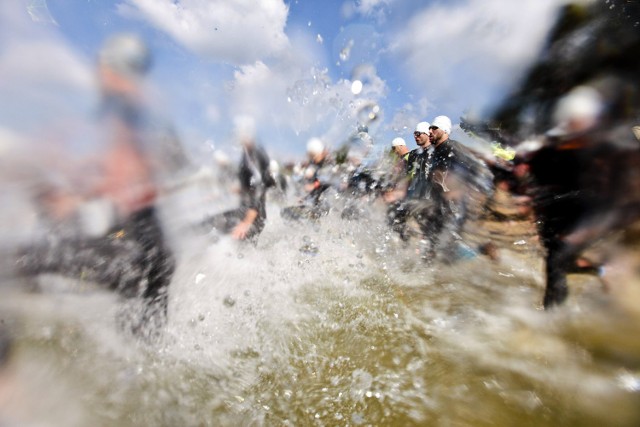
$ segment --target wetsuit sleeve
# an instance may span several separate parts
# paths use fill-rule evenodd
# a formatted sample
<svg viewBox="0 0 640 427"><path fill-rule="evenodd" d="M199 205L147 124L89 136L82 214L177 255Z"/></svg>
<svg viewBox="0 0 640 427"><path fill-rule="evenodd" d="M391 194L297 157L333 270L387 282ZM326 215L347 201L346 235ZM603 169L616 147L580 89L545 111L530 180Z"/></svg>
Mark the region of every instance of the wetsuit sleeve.
<svg viewBox="0 0 640 427"><path fill-rule="evenodd" d="M265 206L266 194L268 187L276 184L268 169L269 158L262 149L257 149L254 154L253 163L258 167L260 176L260 182L252 182L253 172L248 164L248 159L243 158L241 170L241 181L242 189L241 204L243 207L253 209L262 214L265 210Z"/></svg>
<svg viewBox="0 0 640 427"><path fill-rule="evenodd" d="M275 186L276 184L275 180L271 173L269 169L269 165L270 159L266 152L261 148L259 148L258 153L258 159L260 166L260 170L262 181L265 187L268 188Z"/></svg>

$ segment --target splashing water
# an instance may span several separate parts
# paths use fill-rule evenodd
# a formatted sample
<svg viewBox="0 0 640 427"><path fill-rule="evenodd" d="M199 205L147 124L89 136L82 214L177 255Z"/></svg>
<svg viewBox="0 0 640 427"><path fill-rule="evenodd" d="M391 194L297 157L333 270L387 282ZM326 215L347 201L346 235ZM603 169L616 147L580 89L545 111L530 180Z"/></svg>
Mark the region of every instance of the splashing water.
<svg viewBox="0 0 640 427"><path fill-rule="evenodd" d="M39 23L46 23L53 24L57 25L57 23L50 13L46 0L31 0L27 6L27 11L33 21Z"/></svg>
<svg viewBox="0 0 640 427"><path fill-rule="evenodd" d="M30 412L11 411L16 418L49 420L50 425L84 425L88 423L130 425L310 425L314 424L433 425L496 423L504 426L525 420L532 425L632 425L639 420L635 367L627 366L622 374L619 356L638 354L621 344L617 354L599 354L598 334L617 334L618 326L597 303L588 305L590 312L543 313L532 303L541 290L540 263L530 229L524 227L505 240L529 242L504 251L501 264L491 265L478 256L449 267L433 268L421 264L411 247L403 247L383 225L381 205L367 205L367 214L352 222L339 219L339 199L334 210L317 223L283 223L275 209L269 212L270 221L257 246L243 246L222 237L217 243L194 240L181 248L180 266L170 289L169 320L160 343L144 346L118 333L113 321L119 305L114 296L95 291L30 294L1 299L4 320L16 333L15 353L6 369L8 379L21 387L12 403L30 402ZM586 308L589 284L579 307Z"/></svg>
<svg viewBox="0 0 640 427"><path fill-rule="evenodd" d="M30 283L2 284L0 302L0 425L86 426L193 425L369 425L412 426L435 425L636 426L640 424L640 350L637 312L621 310L611 296L627 282L617 280L618 288L604 289L598 277L576 274L571 277L571 296L563 310L543 312L538 305L543 291L542 251L532 221L480 219L472 225L451 264L429 265L421 262L419 241L403 242L386 227L386 206L379 200L347 198L344 194L331 193L330 211L316 221L289 223L280 218L278 204L269 204L267 225L256 246L240 244L225 236L191 236L183 226L234 203L226 185L219 198L211 200L211 184L187 183L180 198L164 200L164 218L178 257L178 268L170 286L168 320L157 341L143 342L120 329L121 313L138 309L87 281L51 276L38 277L39 292L23 290ZM359 131L350 141L355 149L370 149L369 125L380 124L383 111L378 101L365 99L378 83L374 68L356 65L349 81L358 83L352 100L340 91L327 95L337 120L349 120ZM297 135L305 130L306 109L329 90L320 72L311 78L294 80L278 98L298 108L292 120ZM12 240L28 240L33 218L27 201L1 196L19 222L3 221L3 236ZM340 61L363 63L368 49L354 49L354 38L338 44ZM497 243L499 258L493 261L476 248L488 240ZM32 1L31 19L49 20L45 2ZM409 110L394 130L411 133ZM356 214L345 219L342 213L353 206Z"/></svg>
<svg viewBox="0 0 640 427"><path fill-rule="evenodd" d="M354 45L354 41L353 40L349 40L345 46L340 50L339 57L342 62L349 60L351 53L351 51Z"/></svg>

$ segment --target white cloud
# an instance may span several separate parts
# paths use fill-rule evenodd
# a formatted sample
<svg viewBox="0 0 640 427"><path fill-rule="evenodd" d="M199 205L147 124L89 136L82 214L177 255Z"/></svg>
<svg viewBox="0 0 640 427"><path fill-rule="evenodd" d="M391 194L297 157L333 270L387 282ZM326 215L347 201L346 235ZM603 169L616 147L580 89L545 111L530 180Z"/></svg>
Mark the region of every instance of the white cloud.
<svg viewBox="0 0 640 427"><path fill-rule="evenodd" d="M377 105L387 88L372 66L361 68L361 78L364 84L362 93L356 96L350 92L351 81L343 80L333 82L323 64L325 60L322 37L306 29L294 28L284 33L289 9L282 0L176 0L123 0L118 7L120 13L130 17L142 18L175 39L179 43L197 55L238 66L231 79L217 84L225 89L217 97L211 98L202 114L206 119L216 139L231 138L230 129L223 129L226 120L243 113L255 117L259 136L269 146L276 146L283 152L302 152L309 136L325 137L330 145L338 145L355 131L358 120L362 120L371 105Z"/></svg>
<svg viewBox="0 0 640 427"><path fill-rule="evenodd" d="M32 132L43 126L49 126L53 123L63 123L73 115L81 114L93 100L93 96L95 92L93 70L88 61L80 56L56 33L58 27L33 22L29 15L24 13L24 5L17 1L10 1L0 5L0 116L5 126L15 129Z"/></svg>
<svg viewBox="0 0 640 427"><path fill-rule="evenodd" d="M401 58L405 68L419 87L440 105L465 103L471 108L476 106L485 107L504 94L538 55L549 29L554 22L559 0L525 0L514 2L499 0L470 0L453 4L439 3L419 11L415 15L392 41L390 51Z"/></svg>
<svg viewBox="0 0 640 427"><path fill-rule="evenodd" d="M205 117L209 122L214 123L218 122L220 120L221 116L220 110L218 106L210 104L205 106Z"/></svg>
<svg viewBox="0 0 640 427"><path fill-rule="evenodd" d="M284 30L289 9L281 0L126 0L118 6L121 13L127 15L138 15L169 35L185 47L195 53L212 59L238 65L252 63L278 53L287 47L289 42Z"/></svg>
<svg viewBox="0 0 640 427"><path fill-rule="evenodd" d="M27 88L33 85L49 84L62 87L68 90L79 89L87 89L91 82L92 78L88 64L57 35L57 27L40 23L46 13L48 17L48 10L45 3L35 5L33 9L18 0L9 0L0 4L0 90L6 90L20 86Z"/></svg>
<svg viewBox="0 0 640 427"><path fill-rule="evenodd" d="M386 18L386 9L398 1L396 0L359 0L357 1L345 2L342 7L342 13L343 17L349 19L356 15L373 18L382 24Z"/></svg>
<svg viewBox="0 0 640 427"><path fill-rule="evenodd" d="M0 57L0 90L7 90L18 82L28 87L32 85L50 84L69 89L86 89L90 87L93 81L89 66L84 62L64 44L50 40L30 40L13 43L5 49Z"/></svg>
<svg viewBox="0 0 640 427"><path fill-rule="evenodd" d="M256 119L259 135L266 138L270 146L278 146L283 154L303 151L308 137L322 137L329 146L336 148L356 131L358 123L371 125L378 121L378 117L373 120L367 116L385 94L387 88L372 68L367 71L367 78L361 94L356 97L351 91L351 81L345 80L331 81L326 69L318 69L305 63L297 64L287 61L282 61L269 67L261 61L249 66L243 66L236 72L230 88L232 115L249 114Z"/></svg>
<svg viewBox="0 0 640 427"><path fill-rule="evenodd" d="M351 80L333 80L324 65L324 47L316 42L315 33L305 28L295 28L290 32L291 47L274 56L268 61L259 60L236 67L225 67L230 74L219 74L212 78L211 73L190 73L186 80L173 80L167 75L170 82L162 88L172 91L172 99L187 97L186 102L194 108L189 108L189 114L180 116L183 130L188 124L191 133L185 135L187 140L200 141L210 138L216 141L230 141L233 137L231 122L233 117L240 115L251 115L255 120L259 140L277 156L293 160L304 153L307 139L312 136L324 137L329 145L336 146L345 140L356 128L359 109L366 109L365 101L379 103L387 89L373 67L367 66L359 68L357 75L363 80L363 91L358 97L351 94Z"/></svg>
<svg viewBox="0 0 640 427"><path fill-rule="evenodd" d="M365 15L371 14L380 8L393 2L393 0L361 0L356 3L356 10L362 14Z"/></svg>

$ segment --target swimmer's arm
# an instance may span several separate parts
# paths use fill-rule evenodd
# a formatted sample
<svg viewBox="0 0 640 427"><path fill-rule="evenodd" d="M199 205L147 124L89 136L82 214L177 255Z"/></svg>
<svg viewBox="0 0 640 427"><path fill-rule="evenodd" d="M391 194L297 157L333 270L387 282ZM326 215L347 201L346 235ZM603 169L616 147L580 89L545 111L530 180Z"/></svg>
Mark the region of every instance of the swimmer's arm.
<svg viewBox="0 0 640 427"><path fill-rule="evenodd" d="M252 208L249 208L242 221L236 225L232 231L232 237L236 239L241 240L245 239L249 230L256 219L258 215L258 211Z"/></svg>

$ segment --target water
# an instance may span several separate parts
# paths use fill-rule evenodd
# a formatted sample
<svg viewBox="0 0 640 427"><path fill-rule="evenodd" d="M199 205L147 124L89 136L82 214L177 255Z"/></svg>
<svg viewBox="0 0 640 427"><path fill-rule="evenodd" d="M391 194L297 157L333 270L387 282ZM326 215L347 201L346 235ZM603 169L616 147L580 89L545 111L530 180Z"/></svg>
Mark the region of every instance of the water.
<svg viewBox="0 0 640 427"><path fill-rule="evenodd" d="M119 332L115 322L121 303L113 296L84 283L53 277L40 277L43 293L6 292L0 303L2 322L16 338L10 358L0 375L0 414L7 425L83 426L87 425L226 426L486 426L490 425L549 426L636 426L640 420L640 350L637 318L616 306L595 277L573 275L571 300L563 309L547 313L539 308L543 289L541 259L531 223L487 224L473 235L479 242L500 228L499 263L480 255L449 265L426 266L419 261L413 247L403 248L379 221L380 206L369 206L369 218L343 222L337 210L313 225L284 223L272 204L268 223L257 246L240 246L224 237L213 245L205 239L190 238L180 244L180 264L170 291L169 322L159 343L145 344Z"/></svg>
<svg viewBox="0 0 640 427"><path fill-rule="evenodd" d="M345 16L349 5L340 5L342 19L328 18L332 2L324 3L310 21L289 1L289 16L262 15L253 33L266 28L264 54L246 45L246 22L235 29L203 2L173 2L181 6L149 20L151 5L142 7L131 1L116 8L97 2L4 1L0 10L5 37L0 62L4 67L2 141L0 251L42 233L28 194L42 181L66 184L62 166L93 152L101 139L88 121L94 110L93 68L98 41L121 28L136 28L147 35L157 52L156 82L168 99L153 106L166 111L203 166L201 180L173 189L184 194L163 204L163 216L180 263L170 288L168 322L158 342L143 342L122 332L117 322L126 305L115 296L88 282L52 276L38 278L39 293L0 280L0 334L9 333L13 340L5 363L0 364L0 426L443 426L593 426L634 427L640 425L640 326L637 242L610 256L608 288L595 276L571 274L569 301L554 311L542 311L543 260L532 222L523 221L472 223L456 263L427 265L419 259L415 242L406 247L385 229L382 205L365 206L362 218L349 222L339 217L344 200L333 200L334 211L316 223L284 224L277 203L269 203L269 221L256 247L241 245L225 237L185 235L181 226L238 204L226 186L236 182L233 173L208 174L212 150L237 155L229 139L232 114L248 111L257 115L261 139L276 153L295 155L310 137L324 136L337 148L342 141L363 152L374 137L379 150L399 134L409 135L417 122L458 109L471 112L513 90L528 62L555 58L537 50L554 21L555 1L519 3L517 11L496 2L470 2L464 7L437 2L404 8L399 2L355 2L352 8L371 11L361 25ZM575 85L602 72L592 64L611 62L626 96L610 104L628 105L629 125L637 125L633 97L635 68L621 47L636 46L631 28L640 25L631 3L605 1L589 26L552 50L565 52L552 73L532 73L546 78L522 90L521 110L509 104L501 124L519 134L527 128L529 114ZM109 220L98 203L82 212L83 231L101 234ZM334 46L333 53L317 51L285 27L307 26L316 45ZM203 29L184 39L166 31L191 22ZM473 249L489 240L498 246L498 262ZM247 10L228 1L221 10L246 17ZM574 5L569 23L583 20L585 10ZM444 18L451 24L446 32L431 24ZM82 168L77 181L91 181L91 172ZM335 32L314 22L335 21ZM413 85L395 73L413 73ZM424 61L424 55L436 52L438 61ZM35 57L53 66L41 67Z"/></svg>

